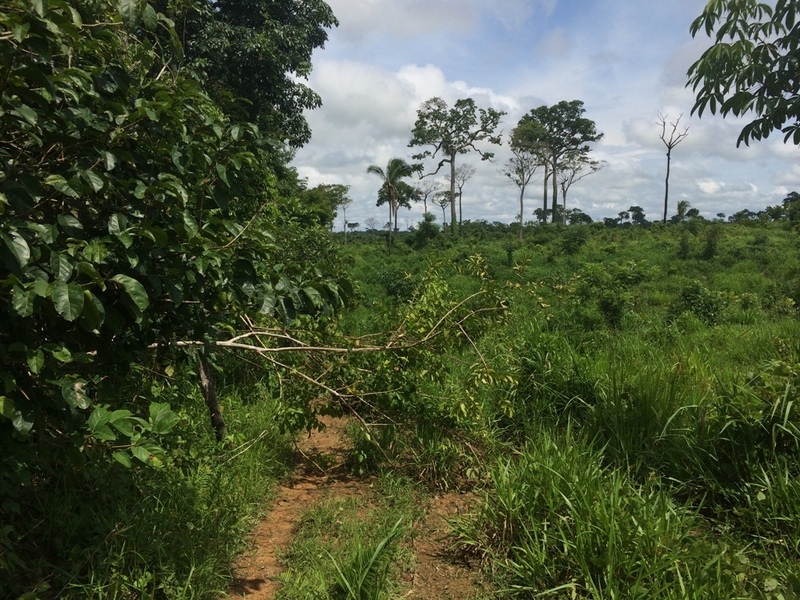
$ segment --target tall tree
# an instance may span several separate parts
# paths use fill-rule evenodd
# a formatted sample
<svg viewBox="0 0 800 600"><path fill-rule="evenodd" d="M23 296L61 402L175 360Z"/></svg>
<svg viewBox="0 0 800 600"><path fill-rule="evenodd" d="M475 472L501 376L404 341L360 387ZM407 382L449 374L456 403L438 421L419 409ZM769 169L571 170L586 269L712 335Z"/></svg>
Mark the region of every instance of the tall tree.
<svg viewBox="0 0 800 600"><path fill-rule="evenodd" d="M382 181L382 187L388 199L389 213L389 247L391 248L393 244L393 231L397 226L397 212L399 208L398 195L398 186L402 179L409 177L415 172L415 167L411 165L401 158L395 157L388 161L386 169L384 169L377 165L371 165L367 168L367 172L378 176Z"/></svg>
<svg viewBox="0 0 800 600"><path fill-rule="evenodd" d="M512 155L507 161L502 171L519 189L519 211L520 225L519 236L522 240L524 220L524 195L527 186L541 164L541 156L525 144L518 142L518 138L522 136L522 130L518 127L512 131L510 138L510 147Z"/></svg>
<svg viewBox="0 0 800 600"><path fill-rule="evenodd" d="M692 23L690 30L693 36L702 30L716 41L688 70L689 82L697 98L691 112L701 115L707 109L713 114L740 116L753 112L757 117L744 126L737 140L737 145L767 138L775 129L784 133L784 141L791 139L794 144L800 144L800 83L797 54L800 43L800 29L797 25L800 14L800 4L795 0L777 0L773 5L753 0L716 0L707 3L701 15Z"/></svg>
<svg viewBox="0 0 800 600"><path fill-rule="evenodd" d="M672 149L675 147L688 136L688 127L684 128L683 132L679 133L677 132L682 115L681 113L674 123L670 123L671 129L667 137L667 116L659 113L659 117L658 122L661 127L660 138L666 147L667 166L665 180L665 195L664 200L663 223L667 222L670 171Z"/></svg>
<svg viewBox="0 0 800 600"><path fill-rule="evenodd" d="M525 135L520 137L520 141L527 144L533 150L546 153L549 174L552 180L553 215L558 196L558 180L557 175L561 170L562 162L568 158L588 154L590 150L589 144L601 140L604 134L597 132L595 122L583 116L585 110L583 102L579 100L563 101L549 107L544 105L532 110L520 119L518 126L525 126ZM542 214L547 216L546 196Z"/></svg>
<svg viewBox="0 0 800 600"><path fill-rule="evenodd" d="M477 151L483 160L490 160L494 155L477 145L481 142L487 142L491 144L501 144L501 137L495 133L504 112L491 109L478 108L473 98L459 99L451 109L441 98L435 97L423 103L417 112L417 117L409 146L429 146L430 148L412 157L416 160L423 160L427 158L439 159L437 167L430 175L437 174L446 163L450 166L450 178L451 231L455 236L456 208L456 160L458 155Z"/></svg>

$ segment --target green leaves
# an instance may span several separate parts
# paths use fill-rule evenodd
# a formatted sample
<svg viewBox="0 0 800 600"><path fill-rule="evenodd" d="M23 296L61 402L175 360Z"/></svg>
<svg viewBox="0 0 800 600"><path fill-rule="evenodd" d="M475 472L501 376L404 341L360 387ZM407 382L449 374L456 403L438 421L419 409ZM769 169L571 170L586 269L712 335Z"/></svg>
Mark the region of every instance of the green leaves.
<svg viewBox="0 0 800 600"><path fill-rule="evenodd" d="M694 37L701 29L716 41L688 70L689 83L696 94L696 102L691 111L700 115L707 109L713 114L741 116L753 110L758 116L743 127L736 145L766 138L776 129L785 133L784 141L800 142L798 118L800 114L800 100L796 92L796 50L800 41L800 30L795 27L799 8L796 2L778 2L774 8L764 3L721 0L707 5L702 15L693 22L690 29Z"/></svg>
<svg viewBox="0 0 800 600"><path fill-rule="evenodd" d="M149 305L149 300L144 286L136 280L124 274L118 274L111 278L123 287L134 304L140 311L146 310Z"/></svg>
<svg viewBox="0 0 800 600"><path fill-rule="evenodd" d="M2 233L1 236L6 246L16 260L20 267L25 267L29 262L31 255L30 247L24 238L20 234L15 231L10 231L7 233Z"/></svg>
<svg viewBox="0 0 800 600"><path fill-rule="evenodd" d="M61 281L57 281L53 289L52 296L53 303L58 313L67 321L73 321L79 317L83 309L84 303L84 296L82 288L76 284L68 284Z"/></svg>

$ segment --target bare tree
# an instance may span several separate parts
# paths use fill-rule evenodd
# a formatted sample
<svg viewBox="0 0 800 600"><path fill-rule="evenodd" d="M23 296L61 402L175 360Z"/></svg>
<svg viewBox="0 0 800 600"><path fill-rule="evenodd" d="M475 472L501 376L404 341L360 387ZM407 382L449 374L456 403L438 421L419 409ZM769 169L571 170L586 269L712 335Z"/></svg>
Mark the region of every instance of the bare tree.
<svg viewBox="0 0 800 600"><path fill-rule="evenodd" d="M432 200L432 202L441 208L443 212L443 227L447 226L445 210L450 204L451 200L451 196L449 191L440 191L435 194Z"/></svg>
<svg viewBox="0 0 800 600"><path fill-rule="evenodd" d="M365 220L365 222L368 229L369 230L373 230L377 229L378 221L375 217L371 217Z"/></svg>
<svg viewBox="0 0 800 600"><path fill-rule="evenodd" d="M512 157L508 159L502 171L502 173L512 181L520 190L519 200L520 212L519 211L520 225L519 236L522 240L524 220L524 195L526 187L541 164L541 160L539 156L524 146L516 145L512 133L512 140L511 145Z"/></svg>
<svg viewBox="0 0 800 600"><path fill-rule="evenodd" d="M665 193L663 219L664 224L667 220L670 167L672 149L687 137L689 128L685 127L682 133L678 133L677 130L682 116L682 112L675 122L669 124L672 128L667 138L667 115L659 113L658 123L661 127L660 138L667 148L667 165L665 183Z"/></svg>
<svg viewBox="0 0 800 600"><path fill-rule="evenodd" d="M476 171L474 166L467 164L462 164L457 167L453 173L454 177L453 182L451 182L451 189L457 190L456 196L458 203L458 213L459 233L460 233L463 220L462 200L463 188L467 181L473 177ZM450 175L446 176L448 181L450 181Z"/></svg>
<svg viewBox="0 0 800 600"><path fill-rule="evenodd" d="M584 154L577 153L567 157L558 176L558 180L561 191L563 209L562 214L563 223L566 223L567 215L567 207L566 203L567 193L569 189L573 184L589 175L596 173L606 165L605 161L599 161L590 159ZM554 200L554 209L557 204Z"/></svg>
<svg viewBox="0 0 800 600"><path fill-rule="evenodd" d="M442 185L440 181L429 179L421 179L419 183L415 187L418 197L423 200L424 208L424 214L428 214L427 203L428 199L433 197L436 193L440 191Z"/></svg>

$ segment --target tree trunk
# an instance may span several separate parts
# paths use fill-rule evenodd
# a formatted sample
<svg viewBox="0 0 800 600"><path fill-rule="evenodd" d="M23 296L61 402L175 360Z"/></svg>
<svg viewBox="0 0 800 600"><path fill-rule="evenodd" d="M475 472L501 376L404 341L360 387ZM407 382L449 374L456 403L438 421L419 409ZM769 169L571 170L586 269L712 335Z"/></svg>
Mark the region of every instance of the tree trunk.
<svg viewBox="0 0 800 600"><path fill-rule="evenodd" d="M554 224L556 221L557 210L558 204L558 188L557 165L557 159L555 155L553 155L552 160L551 172L552 182L552 220L551 220Z"/></svg>
<svg viewBox="0 0 800 600"><path fill-rule="evenodd" d="M463 231L462 228L463 219L462 198L462 194L459 190L458 199L459 222L459 234L461 235Z"/></svg>
<svg viewBox="0 0 800 600"><path fill-rule="evenodd" d="M545 160L545 170L543 182L543 210L542 219L543 223L547 223L548 197L548 188L549 166Z"/></svg>
<svg viewBox="0 0 800 600"><path fill-rule="evenodd" d="M205 402L209 410L211 423L215 433L216 438L218 442L223 440L226 434L226 427L216 395L215 384L212 369L206 358L201 356L199 360L199 374L202 391L204 396Z"/></svg>
<svg viewBox="0 0 800 600"><path fill-rule="evenodd" d="M450 195L451 203L450 201L451 211L451 233L455 236L456 231L455 227L457 219L455 197L455 173L456 169L455 162L455 155L453 154L450 158L450 168L451 172L450 181Z"/></svg>
<svg viewBox="0 0 800 600"><path fill-rule="evenodd" d="M667 165L665 183L665 195L664 204L663 223L667 223L668 204L669 182L670 169L671 153L671 147L667 152Z"/></svg>
<svg viewBox="0 0 800 600"><path fill-rule="evenodd" d="M519 238L521 242L523 235L524 215L523 196L524 198L525 185L523 184L520 189L520 196L519 200L520 204L520 225Z"/></svg>
<svg viewBox="0 0 800 600"><path fill-rule="evenodd" d="M393 190L387 188L387 192L389 196L388 202L389 214L388 227L389 229L388 236L389 252L391 252L393 245L393 232L392 221L393 207L394 199Z"/></svg>

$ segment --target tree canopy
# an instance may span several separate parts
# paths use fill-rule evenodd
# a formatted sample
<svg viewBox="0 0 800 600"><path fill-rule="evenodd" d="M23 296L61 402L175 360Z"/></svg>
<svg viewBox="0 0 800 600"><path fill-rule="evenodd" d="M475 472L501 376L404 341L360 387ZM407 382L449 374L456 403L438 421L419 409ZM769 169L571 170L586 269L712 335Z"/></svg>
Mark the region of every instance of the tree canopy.
<svg viewBox="0 0 800 600"><path fill-rule="evenodd" d="M451 109L442 98L434 97L423 103L417 112L417 116L409 146L421 146L429 148L413 156L414 160L439 159L438 165L432 174L437 174L446 163L450 165L450 186L451 230L455 233L456 211L456 157L476 150L484 161L491 159L494 155L480 146L480 142L501 145L501 137L495 133L502 117L506 113L490 108L486 109L478 107L472 98L458 99Z"/></svg>
<svg viewBox="0 0 800 600"><path fill-rule="evenodd" d="M800 145L800 75L797 56L800 43L800 29L797 25L800 7L795 0L777 0L774 5L752 0L716 0L708 2L702 14L692 23L690 30L694 37L701 30L715 41L689 69L689 83L697 96L692 112L702 116L705 111L739 117L753 113L756 117L742 128L736 145L766 138L776 129L784 133L784 139Z"/></svg>
<svg viewBox="0 0 800 600"><path fill-rule="evenodd" d="M183 340L202 345L224 336L242 311L290 320L299 312L326 310L341 301L337 284L312 265L291 259L291 251L275 242L297 230L291 216L300 211L291 197L280 196L277 178L271 167L272 147L258 128L217 102L194 70L184 67L181 40L171 19L145 3L101 1L85 2L9 0L0 19L0 63L7 69L0 95L0 277L0 359L4 367L0 384L0 428L12 427L19 435L52 433L54 445L71 443L68 433L86 425L97 442L128 440L113 455L121 462L159 460L158 446L148 440L148 433L163 434L170 419L147 422L126 411L107 411L120 375L137 363L172 360L166 346ZM297 53L309 54L318 37L299 40ZM276 92L291 103L294 92L276 82ZM275 132L292 132L295 125L274 123ZM294 2L271 2L293 10Z"/></svg>
<svg viewBox="0 0 800 600"><path fill-rule="evenodd" d="M578 162L590 152L590 143L599 141L604 135L596 131L596 122L582 116L585 112L584 103L578 100L560 102L552 106L543 105L532 110L521 118L517 126L513 142L517 148L526 148L532 153L540 156L548 167L552 180L552 192L554 215L558 197L558 174L565 167L564 162L573 163ZM542 215L547 215L547 201L545 192Z"/></svg>

